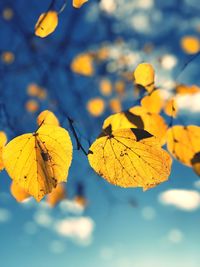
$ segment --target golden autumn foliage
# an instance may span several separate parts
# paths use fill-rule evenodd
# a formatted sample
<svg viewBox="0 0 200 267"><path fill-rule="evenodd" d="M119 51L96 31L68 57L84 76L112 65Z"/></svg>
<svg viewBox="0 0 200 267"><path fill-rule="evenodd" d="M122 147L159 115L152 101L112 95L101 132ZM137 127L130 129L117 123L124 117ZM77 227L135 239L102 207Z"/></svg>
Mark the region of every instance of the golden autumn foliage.
<svg viewBox="0 0 200 267"><path fill-rule="evenodd" d="M58 24L58 15L56 11L51 10L46 13L42 13L39 17L37 22L35 26L35 35L42 38L46 37L55 31L56 28Z"/></svg>
<svg viewBox="0 0 200 267"><path fill-rule="evenodd" d="M89 54L78 54L73 60L71 64L71 70L75 73L86 76L92 76L94 74L93 57Z"/></svg>
<svg viewBox="0 0 200 267"><path fill-rule="evenodd" d="M146 90L150 93L154 88L154 85L155 73L152 65L148 63L140 63L136 68L133 74L134 80L135 85L140 89L140 87L144 88Z"/></svg>
<svg viewBox="0 0 200 267"><path fill-rule="evenodd" d="M167 133L167 147L170 153L178 160L182 163L190 167L194 167L194 169L200 176L199 168L199 164L200 142L200 128L199 126L191 125L185 126L177 125L170 128Z"/></svg>
<svg viewBox="0 0 200 267"><path fill-rule="evenodd" d="M58 126L44 124L40 126L36 132L32 133L24 134L13 139L3 148L3 160L6 170L11 178L29 194L39 201L47 194L51 192L56 187L58 183L63 182L67 180L68 172L72 159L72 144L68 132L64 129Z"/></svg>
<svg viewBox="0 0 200 267"><path fill-rule="evenodd" d="M103 99L101 98L92 98L94 99L90 99L87 103L87 109L90 114L95 117L97 117L101 115L104 111L105 107L105 103Z"/></svg>
<svg viewBox="0 0 200 267"><path fill-rule="evenodd" d="M66 191L65 187L63 183L61 183L57 185L56 188L53 189L51 193L47 195L47 202L51 207L55 207L56 205L57 204L62 200L66 198Z"/></svg>
<svg viewBox="0 0 200 267"><path fill-rule="evenodd" d="M150 113L144 108L140 106L134 106L134 107L129 109L129 110L109 116L104 122L103 127L103 129L105 129L110 126L111 126L113 132L114 131L119 129L130 128L136 128L143 129L147 131L153 135L157 137L162 145L166 142L166 138L167 126L163 118L159 115L154 113Z"/></svg>
<svg viewBox="0 0 200 267"><path fill-rule="evenodd" d="M161 90L155 90L150 94L143 97L141 101L141 106L147 110L148 112L153 113L159 114L162 109L164 105L164 101L161 95Z"/></svg>
<svg viewBox="0 0 200 267"><path fill-rule="evenodd" d="M91 146L88 153L89 162L91 166L99 175L103 177L112 184L123 187L141 187L146 190L155 186L167 180L170 173L171 165L172 161L171 158L167 152L161 148L157 138L146 131L141 129L121 129L111 132L109 128L102 131L102 132L97 139Z"/></svg>
<svg viewBox="0 0 200 267"><path fill-rule="evenodd" d="M31 196L20 186L14 181L13 180L10 187L10 191L12 195L18 202L22 202Z"/></svg>
<svg viewBox="0 0 200 267"><path fill-rule="evenodd" d="M7 141L7 137L5 133L2 131L0 131L0 170L1 172L4 168L4 165L2 157L3 146L4 147Z"/></svg>
<svg viewBox="0 0 200 267"><path fill-rule="evenodd" d="M129 112L135 115L140 117L143 123L143 129L147 131L159 139L161 145L164 145L166 141L166 136L167 126L165 121L163 117L158 114L154 113L150 113L146 108L139 106L135 106L130 109L129 108Z"/></svg>
<svg viewBox="0 0 200 267"><path fill-rule="evenodd" d="M100 91L102 95L109 96L112 92L112 84L110 80L108 79L102 79L100 82Z"/></svg>
<svg viewBox="0 0 200 267"><path fill-rule="evenodd" d="M73 0L73 7L78 8L80 8L84 3L88 2L88 0Z"/></svg>
<svg viewBox="0 0 200 267"><path fill-rule="evenodd" d="M175 89L177 94L181 95L194 94L198 93L200 92L200 88L199 87L195 85L191 85L191 86L183 84L178 84L180 85L177 85Z"/></svg>
<svg viewBox="0 0 200 267"><path fill-rule="evenodd" d="M111 108L112 112L116 113L121 111L122 109L121 103L119 99L117 98L112 98L109 102L110 110Z"/></svg>
<svg viewBox="0 0 200 267"><path fill-rule="evenodd" d="M195 54L199 52L200 50L200 42L198 38L199 37L193 36L186 36L182 37L182 38L180 43L183 50L186 54Z"/></svg>
<svg viewBox="0 0 200 267"><path fill-rule="evenodd" d="M164 110L165 114L171 117L174 117L174 119L177 115L178 111L178 107L175 99L173 98L172 98L168 100L165 104Z"/></svg>
<svg viewBox="0 0 200 267"><path fill-rule="evenodd" d="M33 113L37 111L39 107L39 105L37 101L33 99L29 100L28 100L25 105L27 111L31 113Z"/></svg>
<svg viewBox="0 0 200 267"><path fill-rule="evenodd" d="M48 110L45 110L43 111L38 115L37 120L37 124L40 126L42 124L52 125L59 126L59 121L53 112L52 112Z"/></svg>
<svg viewBox="0 0 200 267"><path fill-rule="evenodd" d="M1 55L1 60L6 64L12 64L14 62L15 58L15 56L12 52L8 51L4 51Z"/></svg>

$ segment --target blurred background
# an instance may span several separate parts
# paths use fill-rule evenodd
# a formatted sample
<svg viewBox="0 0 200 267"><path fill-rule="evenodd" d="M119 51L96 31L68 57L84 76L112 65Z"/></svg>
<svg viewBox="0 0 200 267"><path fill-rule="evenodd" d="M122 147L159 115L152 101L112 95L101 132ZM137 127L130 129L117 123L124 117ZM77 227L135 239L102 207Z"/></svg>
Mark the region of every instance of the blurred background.
<svg viewBox="0 0 200 267"><path fill-rule="evenodd" d="M0 129L6 132L9 140L20 134L36 130L36 116L45 109L50 109L57 115L63 127L70 131L74 146L74 156L66 187L66 197L52 209L44 199L39 204L31 198L19 204L10 193L11 180L4 170L0 175L0 265L4 267L67 267L134 267L198 267L200 260L200 236L199 232L200 214L200 181L193 171L174 160L170 180L144 193L141 189L122 189L111 185L96 175L89 165L87 158L82 151L77 149L77 145L67 118L71 118L80 142L86 150L99 134L104 120L108 115L129 108L138 102L133 85L132 72L138 64L144 61L152 64L156 72L156 85L164 91L166 95L174 95L175 84L200 85L199 65L200 35L199 0L90 0L80 9L72 8L72 1L68 0L64 10L59 16L59 25L53 34L43 39L34 36L34 26L40 14L48 10L51 0L14 0L0 0ZM186 124L200 124L199 114L200 110L200 93L179 98L180 119ZM65 1L55 0L52 8L59 11Z"/></svg>

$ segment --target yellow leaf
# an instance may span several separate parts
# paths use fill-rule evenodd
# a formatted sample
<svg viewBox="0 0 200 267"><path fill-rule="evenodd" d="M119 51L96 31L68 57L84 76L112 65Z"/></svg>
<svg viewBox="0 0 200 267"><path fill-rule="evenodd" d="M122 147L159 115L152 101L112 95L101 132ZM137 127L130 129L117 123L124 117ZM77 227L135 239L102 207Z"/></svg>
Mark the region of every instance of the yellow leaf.
<svg viewBox="0 0 200 267"><path fill-rule="evenodd" d="M120 95L123 95L125 91L125 82L121 80L120 80L115 83L115 87L114 87L116 92Z"/></svg>
<svg viewBox="0 0 200 267"><path fill-rule="evenodd" d="M48 194L47 198L47 202L51 207L55 207L56 205L57 204L66 197L66 192L65 187L63 183L61 183L57 185L56 188L54 188L50 194Z"/></svg>
<svg viewBox="0 0 200 267"><path fill-rule="evenodd" d="M7 137L5 133L2 131L0 131L0 170L1 172L4 168L4 165L2 157L2 152L3 148L5 145L7 141Z"/></svg>
<svg viewBox="0 0 200 267"><path fill-rule="evenodd" d="M56 11L52 11L52 10L46 13L42 13L39 18L35 26L35 35L39 36L39 37L43 38L47 36L53 32L54 32L58 24L58 15Z"/></svg>
<svg viewBox="0 0 200 267"><path fill-rule="evenodd" d="M32 83L28 85L27 90L27 94L31 96L38 96L40 89L40 88L37 84L33 83Z"/></svg>
<svg viewBox="0 0 200 267"><path fill-rule="evenodd" d="M28 112L33 113L37 111L39 107L39 105L37 101L33 99L27 101L25 106Z"/></svg>
<svg viewBox="0 0 200 267"><path fill-rule="evenodd" d="M138 116L134 114L129 111L126 111L122 112L111 115L105 119L104 123L103 124L103 129L105 129L109 127L111 127L112 131L114 131L120 129L133 128L137 128L144 129L144 125L143 121L140 116Z"/></svg>
<svg viewBox="0 0 200 267"><path fill-rule="evenodd" d="M95 117L101 116L104 111L105 107L105 103L103 99L99 98L92 98L94 99L90 99L87 103L87 109L90 114Z"/></svg>
<svg viewBox="0 0 200 267"><path fill-rule="evenodd" d="M173 98L172 98L168 100L164 108L164 111L167 115L175 118L177 116L178 110L177 104L175 99Z"/></svg>
<svg viewBox="0 0 200 267"><path fill-rule="evenodd" d="M73 7L78 8L80 8L84 3L88 2L88 0L73 0Z"/></svg>
<svg viewBox="0 0 200 267"><path fill-rule="evenodd" d="M199 52L200 50L200 42L198 38L199 37L193 36L184 36L181 40L181 46L183 50L186 54L195 54Z"/></svg>
<svg viewBox="0 0 200 267"><path fill-rule="evenodd" d="M119 99L117 98L112 98L109 102L110 110L111 108L112 112L117 113L115 112L120 112L122 109L121 103Z"/></svg>
<svg viewBox="0 0 200 267"><path fill-rule="evenodd" d="M200 176L200 152L197 152L193 157L191 160L192 167L195 173L199 176Z"/></svg>
<svg viewBox="0 0 200 267"><path fill-rule="evenodd" d="M149 95L143 97L141 101L141 106L145 108L148 112L152 113L156 113L159 114L164 105L164 101L161 96L161 90L155 90Z"/></svg>
<svg viewBox="0 0 200 267"><path fill-rule="evenodd" d="M63 182L67 180L68 172L72 159L72 144L68 132L64 129L58 126L48 125L42 125L36 132L32 133L24 134L13 139L3 148L3 160L6 170L11 178L28 193L34 197L38 202L47 194L51 192L53 188L55 188L58 183Z"/></svg>
<svg viewBox="0 0 200 267"><path fill-rule="evenodd" d="M167 180L170 173L171 165L171 159L168 153L160 147L160 145L156 137L141 129L122 129L111 132L108 130L104 130L96 141L91 146L88 153L89 162L91 166L99 175L103 177L112 184L123 187L141 187L145 190L153 187Z"/></svg>
<svg viewBox="0 0 200 267"><path fill-rule="evenodd" d="M151 64L147 63L140 63L136 68L133 75L134 77L134 82L136 86L137 87L141 87L145 89L150 93L154 88L154 83L155 73L153 68Z"/></svg>
<svg viewBox="0 0 200 267"><path fill-rule="evenodd" d="M200 88L198 86L194 85L189 86L189 85L180 84L176 86L176 93L182 95L191 94L189 95L195 94L200 92Z"/></svg>
<svg viewBox="0 0 200 267"><path fill-rule="evenodd" d="M144 130L148 131L148 132L157 137L160 141L161 145L164 145L166 141L166 136L167 126L163 117L158 114L147 112L149 111L144 108L139 106L136 106L130 109L129 108L129 112L137 116L140 116L143 122L144 126Z"/></svg>
<svg viewBox="0 0 200 267"><path fill-rule="evenodd" d="M88 76L92 76L94 74L93 59L91 55L87 54L81 54L77 56L73 59L73 60L71 64L71 70L76 73L81 75Z"/></svg>
<svg viewBox="0 0 200 267"><path fill-rule="evenodd" d="M54 113L48 110L46 110L42 111L38 116L37 119L37 123L38 125L45 124L59 126L59 122L57 118Z"/></svg>
<svg viewBox="0 0 200 267"><path fill-rule="evenodd" d="M193 125L185 126L178 125L171 127L167 132L167 147L170 153L178 160L182 163L188 166L191 166L198 163L198 158L199 158L197 154L200 152L200 127Z"/></svg>
<svg viewBox="0 0 200 267"><path fill-rule="evenodd" d="M4 63L8 64L12 64L13 63L15 59L15 55L11 52L10 51L6 51L1 54L1 59Z"/></svg>
<svg viewBox="0 0 200 267"><path fill-rule="evenodd" d="M19 202L22 202L31 196L23 189L23 188L19 186L16 182L12 181L10 188L11 193L14 198Z"/></svg>
<svg viewBox="0 0 200 267"><path fill-rule="evenodd" d="M102 95L109 96L112 92L112 84L110 80L108 79L102 79L100 83L100 93L101 91Z"/></svg>

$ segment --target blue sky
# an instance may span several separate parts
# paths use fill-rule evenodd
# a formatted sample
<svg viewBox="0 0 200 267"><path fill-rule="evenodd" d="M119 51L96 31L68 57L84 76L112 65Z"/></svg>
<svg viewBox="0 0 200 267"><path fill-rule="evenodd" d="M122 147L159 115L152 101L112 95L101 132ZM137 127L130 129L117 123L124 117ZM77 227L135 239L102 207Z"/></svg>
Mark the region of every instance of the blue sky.
<svg viewBox="0 0 200 267"><path fill-rule="evenodd" d="M180 39L185 35L193 35L200 38L199 30L200 26L198 0L167 1L155 0L120 0L99 1L91 0L79 10L73 9L69 0L64 12L59 15L59 25L54 34L42 40L33 35L34 26L38 16L48 8L50 0L18 0L14 1L2 0L0 4L0 14L7 8L12 8L13 18L8 21L1 14L0 52L11 51L16 55L13 64L7 65L0 61L0 100L7 108L1 108L1 130L6 131L9 139L17 135L34 130L36 126L35 120L39 112L45 109L53 109L64 127L69 130L66 115L74 119L74 124L79 134L80 139L86 149L99 133L103 120L112 113L107 103L105 113L100 118L94 118L87 112L86 103L92 97L101 96L98 86L101 78L109 78L113 83L117 81L122 70L132 71L139 62L146 61L152 63L157 73L157 84L162 86L168 94L174 82L179 82L199 85L199 57L194 58L184 53L180 46ZM74 157L67 184L68 199L51 210L44 201L38 204L33 200L20 204L10 195L9 188L11 181L4 170L1 174L0 188L0 265L6 267L66 267L134 267L198 267L200 259L200 236L199 232L200 210L200 186L199 179L192 170L174 160L170 180L146 192L139 189L123 189L112 186L96 175L89 166L88 161L81 151L76 151L76 143L73 138L74 149ZM95 63L95 75L90 78L71 73L70 64L73 57L80 53L91 51L95 52L106 44L110 50L107 61L100 64ZM31 99L27 94L27 86L31 83L35 83L47 89L48 97L44 100L38 100L39 107L36 113L29 113L26 109L26 102ZM200 106L192 97L188 103L180 100L181 118L185 124L200 124L199 116ZM76 195L77 184L82 182L88 204L85 209L78 208L73 200ZM127 83L125 97L122 104L124 109L134 104L132 83ZM116 63L122 53L131 60L125 67ZM179 190L171 192L173 197L162 200L165 193L175 189ZM149 53L145 52L144 45L153 45L153 50ZM63 1L59 0L54 4L57 11L62 5ZM123 40L123 44L119 46L119 39ZM66 232L65 225L71 230ZM104 98L106 104L110 99ZM165 203L171 201L170 206Z"/></svg>

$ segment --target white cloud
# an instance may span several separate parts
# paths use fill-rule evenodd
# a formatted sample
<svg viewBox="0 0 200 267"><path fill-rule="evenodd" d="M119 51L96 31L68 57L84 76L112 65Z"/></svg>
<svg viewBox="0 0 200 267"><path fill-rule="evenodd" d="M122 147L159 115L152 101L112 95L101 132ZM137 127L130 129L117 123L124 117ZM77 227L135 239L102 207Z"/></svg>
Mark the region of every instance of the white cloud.
<svg viewBox="0 0 200 267"><path fill-rule="evenodd" d="M94 221L89 217L80 217L76 218L73 217L65 219L61 220L58 220L55 224L55 231L59 234L64 237L69 237L78 242L78 243L85 244L85 245L90 244L91 239L94 228Z"/></svg>
<svg viewBox="0 0 200 267"><path fill-rule="evenodd" d="M188 110L192 112L199 112L200 110L200 93L195 93L197 94L191 94L193 95L188 94L184 95L177 95L176 98L177 104L179 109L186 110Z"/></svg>
<svg viewBox="0 0 200 267"><path fill-rule="evenodd" d="M169 70L173 69L176 65L177 63L177 58L173 55L171 54L167 54L163 56L161 60L161 64L164 69Z"/></svg>
<svg viewBox="0 0 200 267"><path fill-rule="evenodd" d="M101 0L100 4L100 8L106 12L109 13L113 13L116 9L116 4L115 0Z"/></svg>
<svg viewBox="0 0 200 267"><path fill-rule="evenodd" d="M197 191L193 190L176 189L172 189L164 192L159 195L159 200L162 204L166 205L170 205L174 206L179 209L187 211L193 211L200 207L200 195Z"/></svg>
<svg viewBox="0 0 200 267"><path fill-rule="evenodd" d="M68 199L64 200L59 204L59 206L60 210L65 213L68 212L78 215L81 215L83 213L84 209L84 207L76 202L72 200L66 200Z"/></svg>

